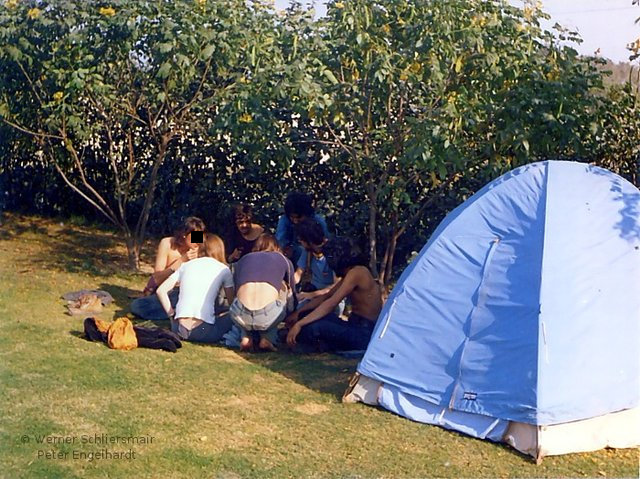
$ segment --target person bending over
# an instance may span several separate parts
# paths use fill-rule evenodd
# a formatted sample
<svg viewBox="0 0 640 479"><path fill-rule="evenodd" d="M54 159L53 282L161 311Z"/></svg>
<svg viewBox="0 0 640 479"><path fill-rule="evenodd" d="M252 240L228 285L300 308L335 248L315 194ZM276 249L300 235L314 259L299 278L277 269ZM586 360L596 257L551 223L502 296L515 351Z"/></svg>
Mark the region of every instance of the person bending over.
<svg viewBox="0 0 640 479"><path fill-rule="evenodd" d="M309 276L310 282L301 285L302 292L299 292L297 296L299 300L306 300L327 293L336 282L336 278L334 272L328 264L327 260L323 253L323 248L328 240L320 223L310 218L306 218L296 225L295 229L300 242L304 249L298 260L295 275L295 281L297 285L305 276Z"/></svg>
<svg viewBox="0 0 640 479"><path fill-rule="evenodd" d="M380 288L361 258L346 238L331 239L324 247L323 250L330 266L342 279L326 294L316 297L286 318L286 323L290 328L287 337L287 342L290 347L294 347L298 341L311 347L316 351L357 350L366 349L382 306ZM352 309L348 320L344 321L333 311L345 297L350 300Z"/></svg>
<svg viewBox="0 0 640 479"><path fill-rule="evenodd" d="M238 204L233 206L232 211L232 216L233 224L231 225L230 232L228 239L228 250L232 252L228 257L229 263L235 262L243 256L251 252L259 236L265 231L263 226L254 222L254 217L252 207L248 205Z"/></svg>
<svg viewBox="0 0 640 479"><path fill-rule="evenodd" d="M294 271L292 263L282 254L275 239L272 235L264 233L258 239L252 252L244 256L235 264L234 277L237 293L236 297L231 306L229 312L233 321L240 327L242 336L240 344L241 350L247 351L253 349L252 331L257 331L260 336L258 348L263 350L276 351L274 344L277 336L277 325L286 317L288 306L287 296L293 294L294 282L293 284Z"/></svg>
<svg viewBox="0 0 640 479"><path fill-rule="evenodd" d="M188 217L176 231L173 237L166 237L161 240L158 247L154 267L154 277L159 278L157 282L151 279L143 293L145 297L134 300L130 307L132 313L146 320L164 320L169 319L155 294L156 288L183 264L198 257L201 244L192 242L191 233L195 231L200 232L205 232L205 223L197 217ZM177 305L179 291L176 289L169 292L169 298L173 307Z"/></svg>
<svg viewBox="0 0 640 479"><path fill-rule="evenodd" d="M323 229L325 236L329 237L328 230L324 218L316 213L313 205L313 201L312 197L306 194L298 192L292 192L286 198L284 206L285 214L280 217L277 226L275 235L278 243L284 254L296 264L303 250L295 230L295 226L305 218L309 218L314 219L319 222Z"/></svg>
<svg viewBox="0 0 640 479"><path fill-rule="evenodd" d="M207 234L204 242L205 256L185 263L164 282L158 288L156 294L166 313L171 319L171 330L179 335L182 339L195 342L215 343L221 340L222 336L231 329L232 323L228 315L215 316L215 304L221 288L224 288L227 299L230 303L234 300L233 278L230 270L225 262L225 252L223 240L216 235ZM175 310L170 303L168 292L179 282L180 295Z"/></svg>

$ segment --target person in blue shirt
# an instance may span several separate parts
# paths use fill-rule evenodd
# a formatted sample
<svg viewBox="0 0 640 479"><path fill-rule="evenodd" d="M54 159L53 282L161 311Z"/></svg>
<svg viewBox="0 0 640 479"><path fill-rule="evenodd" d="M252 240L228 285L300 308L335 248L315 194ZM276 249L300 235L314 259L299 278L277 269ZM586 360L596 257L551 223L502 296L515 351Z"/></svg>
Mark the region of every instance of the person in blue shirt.
<svg viewBox="0 0 640 479"><path fill-rule="evenodd" d="M295 226L295 230L298 236L300 242L304 249L301 254L296 265L295 276L295 281L298 285L303 277L308 276L310 280L301 285L301 291L298 295L298 299L310 299L314 297L328 292L335 283L336 279L334 272L329 266L326 258L323 253L322 249L328 240L320 223L314 219L306 218Z"/></svg>
<svg viewBox="0 0 640 479"><path fill-rule="evenodd" d="M275 236L278 243L284 254L296 264L304 249L300 243L294 226L306 218L310 218L314 219L321 225L326 237L329 237L328 229L324 218L316 213L313 204L313 199L309 195L299 192L292 192L287 196L284 206L285 214L280 217L277 226Z"/></svg>

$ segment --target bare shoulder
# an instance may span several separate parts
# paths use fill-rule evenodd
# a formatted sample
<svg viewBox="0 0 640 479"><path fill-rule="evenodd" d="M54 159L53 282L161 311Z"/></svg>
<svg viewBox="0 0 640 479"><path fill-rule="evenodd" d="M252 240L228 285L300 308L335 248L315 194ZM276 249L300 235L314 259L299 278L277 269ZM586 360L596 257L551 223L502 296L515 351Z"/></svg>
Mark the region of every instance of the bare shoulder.
<svg viewBox="0 0 640 479"><path fill-rule="evenodd" d="M363 276L371 280L373 280L374 279L368 267L362 265L358 265L351 269L357 272L358 275Z"/></svg>
<svg viewBox="0 0 640 479"><path fill-rule="evenodd" d="M172 249L173 243L173 237L166 237L162 238L159 244L159 248L168 249Z"/></svg>
<svg viewBox="0 0 640 479"><path fill-rule="evenodd" d="M345 276L345 280L356 284L362 287L368 287L371 283L375 281L368 268L362 265L358 265L353 267L349 270Z"/></svg>

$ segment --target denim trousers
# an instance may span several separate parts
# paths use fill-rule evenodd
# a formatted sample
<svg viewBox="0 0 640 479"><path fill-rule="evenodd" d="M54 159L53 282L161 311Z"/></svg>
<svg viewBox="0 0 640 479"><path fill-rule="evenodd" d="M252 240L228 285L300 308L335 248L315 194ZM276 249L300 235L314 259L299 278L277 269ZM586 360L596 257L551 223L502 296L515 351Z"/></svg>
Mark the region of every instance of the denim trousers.
<svg viewBox="0 0 640 479"><path fill-rule="evenodd" d="M179 321L175 319L171 320L171 331L177 334L181 339L192 342L207 343L211 344L220 342L225 334L230 331L232 325L232 321L228 313L216 317L214 324L203 322L198 326L190 330L180 325Z"/></svg>
<svg viewBox="0 0 640 479"><path fill-rule="evenodd" d="M367 347L376 323L352 312L347 321L342 320L334 313L330 313L322 318L302 327L297 340L302 343L313 347L319 351L342 351L365 350Z"/></svg>
<svg viewBox="0 0 640 479"><path fill-rule="evenodd" d="M229 313L231 318L238 326L241 330L243 338L249 335L249 331L256 331L261 335L259 337L268 339L271 343L275 343L277 339L277 326L286 317L286 303L277 299L263 308L256 310L252 310L245 307L237 297L230 306Z"/></svg>
<svg viewBox="0 0 640 479"><path fill-rule="evenodd" d="M131 303L130 308L131 312L142 319L158 321L159 320L167 320L169 319L160 302L156 294L151 294L151 295L136 299ZM174 310L178 302L179 288L175 288L168 293L172 308L173 306Z"/></svg>

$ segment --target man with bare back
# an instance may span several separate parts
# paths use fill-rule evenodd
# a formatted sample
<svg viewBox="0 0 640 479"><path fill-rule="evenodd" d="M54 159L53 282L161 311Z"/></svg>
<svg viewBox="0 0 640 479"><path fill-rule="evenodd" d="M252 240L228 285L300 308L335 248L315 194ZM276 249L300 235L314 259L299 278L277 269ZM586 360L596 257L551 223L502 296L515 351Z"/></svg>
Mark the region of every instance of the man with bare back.
<svg viewBox="0 0 640 479"><path fill-rule="evenodd" d="M298 342L308 345L318 351L343 350L362 350L366 349L382 306L382 301L379 286L358 254L356 254L349 240L345 238L336 238L328 242L323 248L323 252L330 266L342 279L325 294L315 298L287 317L286 324L290 328L287 337L287 342L291 348ZM346 322L334 313L334 309L345 297L351 301L351 314Z"/></svg>

